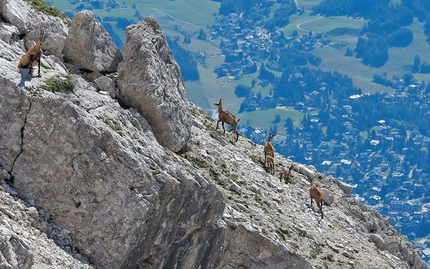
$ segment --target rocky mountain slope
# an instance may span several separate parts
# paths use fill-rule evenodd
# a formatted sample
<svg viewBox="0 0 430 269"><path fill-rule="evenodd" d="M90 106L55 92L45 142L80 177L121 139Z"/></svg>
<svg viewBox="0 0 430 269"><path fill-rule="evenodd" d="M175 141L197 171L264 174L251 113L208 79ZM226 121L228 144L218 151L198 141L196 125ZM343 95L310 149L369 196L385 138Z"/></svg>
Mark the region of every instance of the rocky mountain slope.
<svg viewBox="0 0 430 269"><path fill-rule="evenodd" d="M419 253L405 237L400 235L376 212L356 202L349 194L351 187L331 177L325 177L312 168L296 163L287 183L279 181L279 171L293 162L276 154L276 173L273 177L265 171L263 163L263 148L242 137L235 143L235 135L216 130L216 122L202 110L186 100L180 70L167 45L164 34L155 19L150 17L128 28L124 54L120 52L91 12L83 11L75 17L70 28L60 19L35 12L28 3L20 0L0 0L0 180L0 268L425 268ZM43 45L41 77L17 67L17 63L42 32L48 32L49 36ZM310 206L309 189L311 183L321 187L325 194L324 219L320 218L318 210Z"/></svg>

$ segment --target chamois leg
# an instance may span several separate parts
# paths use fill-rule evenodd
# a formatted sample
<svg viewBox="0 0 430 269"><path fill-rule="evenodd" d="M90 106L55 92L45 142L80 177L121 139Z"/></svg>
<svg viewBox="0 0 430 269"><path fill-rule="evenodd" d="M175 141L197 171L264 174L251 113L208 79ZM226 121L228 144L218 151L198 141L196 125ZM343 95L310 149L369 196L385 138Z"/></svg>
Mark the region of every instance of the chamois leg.
<svg viewBox="0 0 430 269"><path fill-rule="evenodd" d="M218 120L217 123L216 130L217 130L219 126L219 122L222 120Z"/></svg>
<svg viewBox="0 0 430 269"><path fill-rule="evenodd" d="M39 57L38 62L38 77L41 77L40 70L41 63L41 59Z"/></svg>
<svg viewBox="0 0 430 269"><path fill-rule="evenodd" d="M229 132L234 131L234 132L236 135L236 142L237 142L239 134L237 130L235 129L230 129Z"/></svg>
<svg viewBox="0 0 430 269"><path fill-rule="evenodd" d="M322 198L319 203L317 203L318 206L321 212L321 219L323 219L324 213L323 215L322 202Z"/></svg>
<svg viewBox="0 0 430 269"><path fill-rule="evenodd" d="M222 120L222 124L223 132L225 135L225 130L224 123Z"/></svg>
<svg viewBox="0 0 430 269"><path fill-rule="evenodd" d="M29 68L29 74L31 74L32 76L33 72L33 66L35 66L34 62L37 61L38 61L38 55L30 55L30 61L28 66Z"/></svg>

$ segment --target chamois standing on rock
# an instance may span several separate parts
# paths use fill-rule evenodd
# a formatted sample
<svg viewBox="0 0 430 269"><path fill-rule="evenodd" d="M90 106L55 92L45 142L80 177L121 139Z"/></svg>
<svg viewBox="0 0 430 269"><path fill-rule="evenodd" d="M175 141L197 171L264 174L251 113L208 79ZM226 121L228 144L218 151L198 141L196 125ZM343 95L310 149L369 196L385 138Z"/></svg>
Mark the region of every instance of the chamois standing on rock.
<svg viewBox="0 0 430 269"><path fill-rule="evenodd" d="M43 52L41 48L42 45L48 35L44 32L42 32L42 33L37 42L37 43L32 46L21 59L19 62L18 67L21 68L29 68L29 74L32 74L32 70L36 65L37 63L38 67L38 74L39 78L41 76L40 71L41 60L41 56Z"/></svg>
<svg viewBox="0 0 430 269"><path fill-rule="evenodd" d="M220 122L222 122L222 126L225 134L225 132L224 123L228 124L233 128L229 131L235 130L234 131L236 134L236 142L238 139L239 134L237 130L237 125L240 120L241 119L237 119L232 113L228 111L223 109L222 104L222 99L220 99L219 103L214 103L218 108L218 116L219 120L217 121L217 125L216 129L218 129L219 123Z"/></svg>
<svg viewBox="0 0 430 269"><path fill-rule="evenodd" d="M268 138L264 146L265 164L267 163L267 156L272 156L274 159L274 152L275 150L273 146L270 142L271 140L275 135L271 133L270 133Z"/></svg>
<svg viewBox="0 0 430 269"><path fill-rule="evenodd" d="M268 170L268 172L272 175L274 175L275 171L274 157L272 155L268 155L266 159L267 160L267 164L266 166Z"/></svg>
<svg viewBox="0 0 430 269"><path fill-rule="evenodd" d="M311 186L309 191L311 200L311 208L314 199L316 203L321 212L321 218L322 220L324 215L323 213L322 206L322 202L323 194L320 189L315 186Z"/></svg>

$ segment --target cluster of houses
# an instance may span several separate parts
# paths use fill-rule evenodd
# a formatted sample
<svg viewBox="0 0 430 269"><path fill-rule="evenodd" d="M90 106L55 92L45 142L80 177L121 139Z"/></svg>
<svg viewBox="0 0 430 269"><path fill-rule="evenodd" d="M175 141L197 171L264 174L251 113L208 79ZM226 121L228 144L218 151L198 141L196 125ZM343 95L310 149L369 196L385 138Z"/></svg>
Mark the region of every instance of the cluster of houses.
<svg viewBox="0 0 430 269"><path fill-rule="evenodd" d="M286 47L291 48L296 48L301 51L312 51L317 43L323 45L330 45L330 40L323 38L321 34L284 37L283 31L274 30L270 30L264 27L263 21L256 21L242 16L241 14L232 13L218 21L211 26L211 39L215 39L222 37L221 47L225 58L224 63L218 66L214 71L219 77L224 76L238 77L243 74L252 73L258 70L255 62L261 62L271 57L279 57L278 52Z"/></svg>

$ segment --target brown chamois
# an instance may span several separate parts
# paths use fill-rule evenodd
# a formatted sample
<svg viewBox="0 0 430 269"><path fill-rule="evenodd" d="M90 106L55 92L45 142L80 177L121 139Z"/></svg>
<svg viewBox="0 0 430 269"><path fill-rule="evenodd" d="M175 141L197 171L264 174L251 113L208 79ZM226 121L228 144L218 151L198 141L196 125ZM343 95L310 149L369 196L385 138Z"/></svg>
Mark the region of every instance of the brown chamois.
<svg viewBox="0 0 430 269"><path fill-rule="evenodd" d="M274 157L274 154L275 150L273 146L270 142L271 140L275 135L271 133L270 133L268 138L264 146L265 163L266 165L267 160L267 156L269 155L273 157Z"/></svg>
<svg viewBox="0 0 430 269"><path fill-rule="evenodd" d="M233 130L236 134L236 142L238 139L239 134L237 130L237 125L240 120L241 119L237 119L233 114L228 111L223 109L222 104L222 99L220 99L219 103L214 103L218 108L218 116L219 120L217 121L217 125L216 129L218 128L219 124L219 122L222 122L222 126L225 134L225 132L224 123L229 124L232 128L232 129L228 131L232 131Z"/></svg>
<svg viewBox="0 0 430 269"><path fill-rule="evenodd" d="M311 186L309 193L310 193L311 203L311 208L312 206L313 199L314 199L321 212L321 219L323 219L324 213L323 215L322 204L322 200L323 194L320 189L319 189L315 186Z"/></svg>
<svg viewBox="0 0 430 269"><path fill-rule="evenodd" d="M267 163L266 167L268 171L271 175L274 175L275 171L274 157L272 155L268 155L267 158Z"/></svg>
<svg viewBox="0 0 430 269"><path fill-rule="evenodd" d="M281 172L280 173L280 181L281 183L284 176L285 179L285 183L289 183L289 177L291 173L291 171L294 167L294 163L293 165L292 163L288 170L284 167L283 167Z"/></svg>
<svg viewBox="0 0 430 269"><path fill-rule="evenodd" d="M42 45L48 35L44 32L42 32L42 33L36 44L31 47L21 59L19 62L18 67L21 68L29 68L29 73L32 74L32 70L36 65L37 63L38 67L38 74L39 78L41 76L40 72L41 56L43 52L41 48Z"/></svg>

